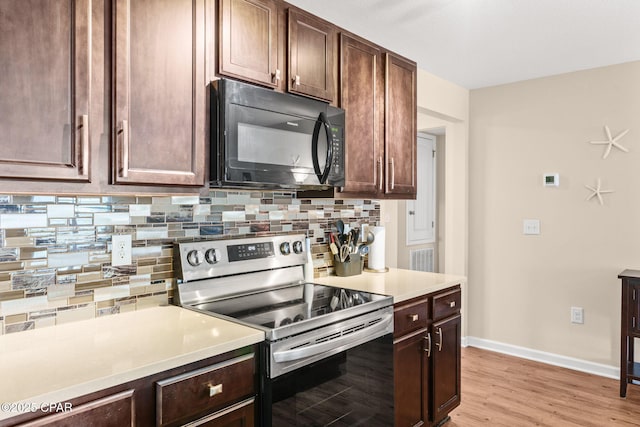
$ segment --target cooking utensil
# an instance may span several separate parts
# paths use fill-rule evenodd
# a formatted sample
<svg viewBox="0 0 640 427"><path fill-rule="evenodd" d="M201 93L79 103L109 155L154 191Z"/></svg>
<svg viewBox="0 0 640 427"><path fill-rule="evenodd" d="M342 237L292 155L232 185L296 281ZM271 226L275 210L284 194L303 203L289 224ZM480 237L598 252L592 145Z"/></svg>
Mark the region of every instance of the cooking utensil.
<svg viewBox="0 0 640 427"><path fill-rule="evenodd" d="M340 237L342 235L344 234L344 222L340 219L339 218L336 222L336 227Z"/></svg>
<svg viewBox="0 0 640 427"><path fill-rule="evenodd" d="M348 245L341 245L339 249L339 253L340 261L345 263L348 259L349 261L350 250L350 246Z"/></svg>

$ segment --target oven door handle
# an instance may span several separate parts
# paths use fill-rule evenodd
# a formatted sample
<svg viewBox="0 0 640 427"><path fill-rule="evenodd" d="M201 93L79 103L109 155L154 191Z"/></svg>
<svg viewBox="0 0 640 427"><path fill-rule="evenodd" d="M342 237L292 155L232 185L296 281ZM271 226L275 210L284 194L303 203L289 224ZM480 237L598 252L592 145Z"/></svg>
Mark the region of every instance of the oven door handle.
<svg viewBox="0 0 640 427"><path fill-rule="evenodd" d="M293 361L302 359L320 354L350 343L355 342L361 338L371 338L367 340L373 340L379 336L373 334L386 331L389 325L393 320L393 314L386 314L379 322L355 332L324 342L290 350L274 352L273 355L274 360L279 363Z"/></svg>

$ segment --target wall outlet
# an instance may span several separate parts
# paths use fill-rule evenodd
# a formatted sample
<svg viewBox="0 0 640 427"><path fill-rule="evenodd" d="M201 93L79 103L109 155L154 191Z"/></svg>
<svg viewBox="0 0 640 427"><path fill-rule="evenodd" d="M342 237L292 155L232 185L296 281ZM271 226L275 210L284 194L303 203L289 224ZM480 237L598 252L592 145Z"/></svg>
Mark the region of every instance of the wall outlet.
<svg viewBox="0 0 640 427"><path fill-rule="evenodd" d="M528 235L539 235L540 233L540 220L534 219L525 219L523 222L523 234Z"/></svg>
<svg viewBox="0 0 640 427"><path fill-rule="evenodd" d="M583 324L584 322L584 309L581 307L571 307L571 323L579 324Z"/></svg>
<svg viewBox="0 0 640 427"><path fill-rule="evenodd" d="M132 249L132 239L131 235L112 235L112 266L116 266L129 265L132 263L131 257Z"/></svg>

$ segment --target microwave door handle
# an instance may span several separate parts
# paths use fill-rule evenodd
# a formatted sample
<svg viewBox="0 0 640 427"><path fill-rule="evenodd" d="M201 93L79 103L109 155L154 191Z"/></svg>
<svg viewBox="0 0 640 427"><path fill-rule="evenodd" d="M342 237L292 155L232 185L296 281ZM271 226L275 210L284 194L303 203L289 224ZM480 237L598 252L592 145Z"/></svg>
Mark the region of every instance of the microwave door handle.
<svg viewBox="0 0 640 427"><path fill-rule="evenodd" d="M327 180L331 167L333 159L333 140L330 128L331 126L325 114L321 112L316 122L314 129L312 143L312 156L315 172L319 180L320 184L325 184ZM324 126L327 139L327 148L326 161L324 171L320 170L318 154L317 150L320 131L320 126Z"/></svg>

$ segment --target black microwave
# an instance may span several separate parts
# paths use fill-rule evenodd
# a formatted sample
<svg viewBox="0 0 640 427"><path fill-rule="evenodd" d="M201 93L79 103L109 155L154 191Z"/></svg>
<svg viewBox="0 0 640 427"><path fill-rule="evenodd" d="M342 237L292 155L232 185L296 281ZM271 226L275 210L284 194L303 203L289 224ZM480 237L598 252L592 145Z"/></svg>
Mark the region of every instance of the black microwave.
<svg viewBox="0 0 640 427"><path fill-rule="evenodd" d="M345 148L344 133L345 111L323 102L226 79L212 82L210 118L211 122L211 138L210 185L214 187L246 187L280 189L317 189L344 186L344 158Z"/></svg>

